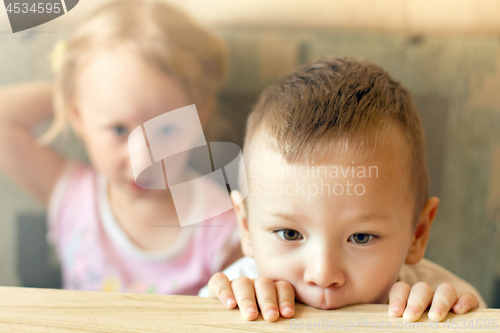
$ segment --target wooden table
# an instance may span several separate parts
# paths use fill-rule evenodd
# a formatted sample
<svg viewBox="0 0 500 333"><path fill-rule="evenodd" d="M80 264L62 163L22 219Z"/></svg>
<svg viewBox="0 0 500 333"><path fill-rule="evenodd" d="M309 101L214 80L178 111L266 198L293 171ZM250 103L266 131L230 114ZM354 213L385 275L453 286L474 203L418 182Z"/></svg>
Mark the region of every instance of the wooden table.
<svg viewBox="0 0 500 333"><path fill-rule="evenodd" d="M335 310L320 310L298 304L296 316L293 321L282 319L274 323L265 322L260 316L256 321L248 322L242 319L238 310L227 310L216 299L207 299L191 296L152 295L58 290L8 287L0 287L0 332L69 332L193 332L197 333L210 332L240 332L244 331L259 332L392 332L500 332L500 327L487 329L478 328L478 323L493 322L500 326L500 309L487 309L475 310L465 315L448 314L450 328L445 328L445 321L438 324L429 321L426 315L416 324L406 322L400 318L390 318L387 313L387 305L357 305ZM474 327L458 328L462 325L460 320L464 320L468 326L473 321ZM453 330L452 323L453 318L457 327Z"/></svg>

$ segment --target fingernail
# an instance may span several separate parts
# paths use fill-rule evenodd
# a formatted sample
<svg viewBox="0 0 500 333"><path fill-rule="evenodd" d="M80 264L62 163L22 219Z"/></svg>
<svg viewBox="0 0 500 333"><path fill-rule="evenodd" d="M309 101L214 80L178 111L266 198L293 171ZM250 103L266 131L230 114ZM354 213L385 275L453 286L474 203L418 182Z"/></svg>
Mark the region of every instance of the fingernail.
<svg viewBox="0 0 500 333"><path fill-rule="evenodd" d="M432 309L431 308L430 313L434 313L438 315L441 315L442 313L441 309Z"/></svg>
<svg viewBox="0 0 500 333"><path fill-rule="evenodd" d="M408 321L413 321L417 319L417 311L414 309L410 308L406 308L405 312L403 312L403 318Z"/></svg>
<svg viewBox="0 0 500 333"><path fill-rule="evenodd" d="M236 302L234 301L236 300L231 299L227 299L227 300L226 302L229 307L230 307L234 306Z"/></svg>
<svg viewBox="0 0 500 333"><path fill-rule="evenodd" d="M403 316L403 318L407 320L413 321L417 316L417 312L416 309L412 308L408 308L404 311Z"/></svg>
<svg viewBox="0 0 500 333"><path fill-rule="evenodd" d="M441 309L431 309L428 314L428 317L432 320L437 320L441 317L442 313Z"/></svg>
<svg viewBox="0 0 500 333"><path fill-rule="evenodd" d="M277 315L276 314L277 312L275 310L271 309L269 309L266 313L266 315L270 317L271 316Z"/></svg>
<svg viewBox="0 0 500 333"><path fill-rule="evenodd" d="M464 307L460 304L456 304L455 306L455 310L459 312L461 312L463 308Z"/></svg>
<svg viewBox="0 0 500 333"><path fill-rule="evenodd" d="M392 307L390 311L392 315L399 315L401 312L401 308L399 307Z"/></svg>
<svg viewBox="0 0 500 333"><path fill-rule="evenodd" d="M416 315L417 313L416 309L409 307L411 308L407 308L405 312L406 313L410 315Z"/></svg>
<svg viewBox="0 0 500 333"><path fill-rule="evenodd" d="M293 309L290 307L285 307L283 311L283 312L287 314L291 314L293 313Z"/></svg>
<svg viewBox="0 0 500 333"><path fill-rule="evenodd" d="M250 307L251 308L247 308L246 310L246 314L248 315L255 314L256 312L256 310L255 309Z"/></svg>

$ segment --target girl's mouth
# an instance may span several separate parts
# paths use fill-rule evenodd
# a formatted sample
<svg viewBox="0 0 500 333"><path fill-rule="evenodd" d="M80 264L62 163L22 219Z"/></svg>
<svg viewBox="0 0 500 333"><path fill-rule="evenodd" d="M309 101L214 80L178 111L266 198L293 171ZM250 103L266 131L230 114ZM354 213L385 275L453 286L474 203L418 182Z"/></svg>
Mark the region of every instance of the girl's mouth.
<svg viewBox="0 0 500 333"><path fill-rule="evenodd" d="M130 181L129 184L132 189L136 191L145 191L148 189L139 186L135 181ZM145 185L144 183L143 185Z"/></svg>

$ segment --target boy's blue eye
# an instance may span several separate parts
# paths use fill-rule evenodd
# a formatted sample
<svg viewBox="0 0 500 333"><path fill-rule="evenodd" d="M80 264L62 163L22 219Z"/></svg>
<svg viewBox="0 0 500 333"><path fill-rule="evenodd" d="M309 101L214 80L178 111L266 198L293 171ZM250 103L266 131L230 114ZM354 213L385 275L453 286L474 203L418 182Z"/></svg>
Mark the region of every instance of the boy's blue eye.
<svg viewBox="0 0 500 333"><path fill-rule="evenodd" d="M375 238L375 236L370 234L364 233L357 233L355 234L354 234L349 237L349 241L350 241L357 244L365 244L367 243L374 238Z"/></svg>
<svg viewBox="0 0 500 333"><path fill-rule="evenodd" d="M276 233L282 238L288 241L293 241L303 239L303 237L300 232L297 231L292 229L280 229L282 230L273 231Z"/></svg>
<svg viewBox="0 0 500 333"><path fill-rule="evenodd" d="M117 126L113 126L112 129L115 135L121 136L126 135L128 131L127 130L125 126L119 125L115 125Z"/></svg>

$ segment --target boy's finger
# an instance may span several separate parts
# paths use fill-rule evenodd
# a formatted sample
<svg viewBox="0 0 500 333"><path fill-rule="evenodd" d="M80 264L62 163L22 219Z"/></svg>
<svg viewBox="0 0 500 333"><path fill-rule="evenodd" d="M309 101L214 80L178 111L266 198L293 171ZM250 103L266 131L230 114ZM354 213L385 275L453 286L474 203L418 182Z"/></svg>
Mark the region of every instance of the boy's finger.
<svg viewBox="0 0 500 333"><path fill-rule="evenodd" d="M285 281L276 281L275 286L277 292L279 309L281 316L285 318L290 318L294 316L295 312L295 305L294 307L295 299L295 292L293 286L289 282Z"/></svg>
<svg viewBox="0 0 500 333"><path fill-rule="evenodd" d="M427 283L423 282L418 282L412 287L409 295L406 309L403 314L403 318L408 321L417 321L421 317L423 313L431 302L433 294L433 290Z"/></svg>
<svg viewBox="0 0 500 333"><path fill-rule="evenodd" d="M214 297L219 299L223 304L229 308L235 308L236 304L236 300L231 287L231 283L225 274L220 272L213 275L209 281L208 285L209 293L209 297Z"/></svg>
<svg viewBox="0 0 500 333"><path fill-rule="evenodd" d="M275 321L279 318L279 314L276 288L274 282L270 279L266 277L259 277L254 280L254 285L256 296L262 315L266 321Z"/></svg>
<svg viewBox="0 0 500 333"><path fill-rule="evenodd" d="M231 282L232 289L234 294L242 316L244 318L247 320L255 320L258 316L256 300L253 281L247 277L239 277Z"/></svg>
<svg viewBox="0 0 500 333"><path fill-rule="evenodd" d="M472 309L477 308L479 305L479 301L476 296L470 293L465 293L461 295L460 296L453 306L453 312L457 313L458 314L463 314L467 312Z"/></svg>
<svg viewBox="0 0 500 333"><path fill-rule="evenodd" d="M389 293L389 313L391 316L398 317L402 316L407 303L411 288L407 283L400 281L394 284Z"/></svg>
<svg viewBox="0 0 500 333"><path fill-rule="evenodd" d="M429 319L436 321L442 321L447 315L450 310L457 300L458 297L455 288L451 284L447 283L441 283L437 288L434 294L431 307L428 314Z"/></svg>

